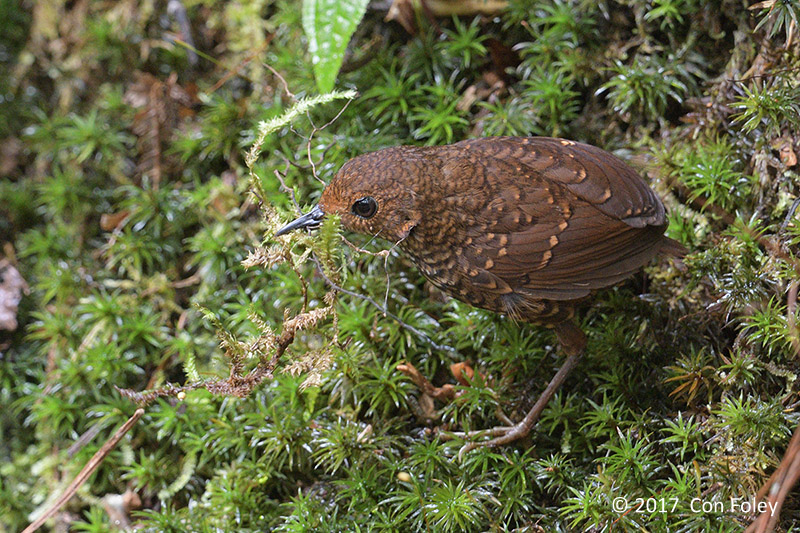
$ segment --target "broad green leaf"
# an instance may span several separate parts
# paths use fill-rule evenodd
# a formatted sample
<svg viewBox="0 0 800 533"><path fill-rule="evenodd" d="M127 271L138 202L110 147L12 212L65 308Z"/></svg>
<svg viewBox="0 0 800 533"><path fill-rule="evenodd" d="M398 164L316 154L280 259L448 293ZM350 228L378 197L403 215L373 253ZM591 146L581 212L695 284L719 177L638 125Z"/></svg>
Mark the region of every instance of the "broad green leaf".
<svg viewBox="0 0 800 533"><path fill-rule="evenodd" d="M330 92L333 88L336 77L341 66L345 50L350 39L365 12L369 0L304 0L303 4L302 21L309 45L309 50L318 87L321 93Z"/></svg>

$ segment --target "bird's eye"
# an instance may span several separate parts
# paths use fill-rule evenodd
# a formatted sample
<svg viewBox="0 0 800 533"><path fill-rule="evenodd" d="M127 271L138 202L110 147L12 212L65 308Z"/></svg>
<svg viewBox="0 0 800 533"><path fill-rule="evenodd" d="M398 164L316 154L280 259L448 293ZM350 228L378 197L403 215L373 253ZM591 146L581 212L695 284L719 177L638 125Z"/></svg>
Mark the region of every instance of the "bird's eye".
<svg viewBox="0 0 800 533"><path fill-rule="evenodd" d="M378 207L377 203L373 197L364 197L354 202L351 209L352 213L362 218L368 219L376 214Z"/></svg>

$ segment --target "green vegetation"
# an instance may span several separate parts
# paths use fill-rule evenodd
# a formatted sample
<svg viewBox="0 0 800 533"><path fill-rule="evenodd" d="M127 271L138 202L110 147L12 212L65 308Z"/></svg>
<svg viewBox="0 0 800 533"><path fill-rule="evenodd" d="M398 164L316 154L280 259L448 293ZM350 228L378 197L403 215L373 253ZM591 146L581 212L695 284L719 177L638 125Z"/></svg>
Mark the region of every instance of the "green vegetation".
<svg viewBox="0 0 800 533"><path fill-rule="evenodd" d="M429 17L423 9L411 15L415 36L358 0L348 21L326 18L328 1L183 2L191 40L164 2L0 2L0 153L0 254L14 264L31 288L18 309L19 330L0 334L0 533L19 531L58 494L137 406L135 393L188 382L206 386L153 399L143 416L48 527L70 523L74 531L108 531L112 497L133 490L141 501L121 514L146 531L742 531L754 517L744 510L699 510L694 499L715 503L753 497L779 463L798 418L797 250L800 228L791 206L800 191L797 2L778 0L744 8L741 2L680 0L513 0L497 14ZM476 449L458 461L460 442L447 432L488 428L521 416L560 364L552 333L446 299L430 287L407 259L384 243L342 233L335 219L316 232L273 238L276 228L316 201L325 183L349 157L397 144L438 144L487 135L559 135L596 144L632 163L659 192L671 213L669 234L691 249L682 268L662 259L619 287L600 293L579 317L590 341L587 356L549 406L529 439L500 449ZM437 385L454 384L458 396L451 403L434 402L395 367L410 362ZM800 528L800 500L792 494L783 506L780 531ZM667 502L623 513L612 502L619 497ZM476 373L464 385L455 380L449 365L467 362ZM292 330L291 344L280 352L281 334ZM329 49L320 44L335 35L342 47Z"/></svg>

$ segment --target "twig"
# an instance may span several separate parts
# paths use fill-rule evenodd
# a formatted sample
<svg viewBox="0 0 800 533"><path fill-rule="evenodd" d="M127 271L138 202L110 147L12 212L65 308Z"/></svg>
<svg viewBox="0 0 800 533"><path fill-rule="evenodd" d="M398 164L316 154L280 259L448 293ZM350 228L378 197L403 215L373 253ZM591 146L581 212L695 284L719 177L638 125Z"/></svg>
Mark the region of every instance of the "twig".
<svg viewBox="0 0 800 533"><path fill-rule="evenodd" d="M290 193L291 199L297 211L301 214L302 212L298 202L297 203L295 192L293 188L289 188L286 184L281 173L276 169L274 172L281 185L282 190L284 190L289 193Z"/></svg>
<svg viewBox="0 0 800 533"><path fill-rule="evenodd" d="M68 458L71 458L87 444L93 440L104 427L102 420L93 425L77 439L73 443L67 450L66 454Z"/></svg>
<svg viewBox="0 0 800 533"><path fill-rule="evenodd" d="M281 154L277 154L282 157L287 164L287 170L289 165L300 170L305 171L311 170L310 166L303 165L296 162L290 160ZM325 157L330 150L336 145L330 143L322 152L319 157L315 162L316 166L323 162ZM292 130L295 134L302 137L306 139L302 134L295 130Z"/></svg>
<svg viewBox="0 0 800 533"><path fill-rule="evenodd" d="M308 286L306 281L302 274L291 259L289 251L288 250L284 252L285 254L285 260L295 274L299 281L302 295L303 299L303 305L301 311L302 313L306 312L308 304Z"/></svg>
<svg viewBox="0 0 800 533"><path fill-rule="evenodd" d="M795 430L781 462L767 481L761 488L756 496L756 501L763 501L768 494L767 507L749 526L745 533L764 533L774 530L780 515L780 511L789 492L800 479L800 425ZM790 284L787 297L787 315L786 320L792 346L796 357L800 357L800 342L796 322L796 317L798 290L798 279L793 279ZM800 201L795 201L790 209L790 212L781 228L783 230L792 216Z"/></svg>
<svg viewBox="0 0 800 533"><path fill-rule="evenodd" d="M797 427L781 462L767 482L760 489L756 499L762 501L769 491L767 509L752 523L746 532L754 532L763 533L774 530L780 515L780 511L789 492L800 478L800 426ZM800 356L800 339L798 339L796 323L796 314L798 290L798 282L795 278L790 284L787 299L787 327L796 356ZM797 207L799 202L795 200L781 229L785 228Z"/></svg>
<svg viewBox="0 0 800 533"><path fill-rule="evenodd" d="M285 79L278 71L268 64L264 64L281 82L284 88L284 91L290 99L296 100L296 96L289 90L288 84Z"/></svg>
<svg viewBox="0 0 800 533"><path fill-rule="evenodd" d="M312 159L311 152L311 141L314 134L317 130L315 125L313 129L309 135L307 145L307 158L310 164L312 172L312 176L319 182L325 185L325 182L318 176L317 172L316 165ZM311 121L310 115L308 120Z"/></svg>
<svg viewBox="0 0 800 533"><path fill-rule="evenodd" d="M780 516L780 511L788 493L800 478L800 426L795 431L783 459L780 464L756 495L756 502L764 501L767 496L767 507L750 525L744 533L765 533L774 529Z"/></svg>
<svg viewBox="0 0 800 533"><path fill-rule="evenodd" d="M134 413L122 426L120 426L111 438L105 442L73 480L62 495L41 515L26 528L22 533L31 533L35 531L40 527L65 504L69 501L78 489L91 475L100 465L105 458L115 447L121 439L138 421L144 413L144 408L139 408Z"/></svg>
<svg viewBox="0 0 800 533"><path fill-rule="evenodd" d="M388 259L391 253L405 238L405 237L396 242L392 246L383 257L384 261L384 269L386 277L386 288L384 298L384 308L388 308L388 300L390 289L390 276L388 266ZM377 237L377 234L374 236Z"/></svg>
<svg viewBox="0 0 800 533"><path fill-rule="evenodd" d="M203 388L214 394L230 395L242 398L247 396L266 379L272 377L275 368L281 356L294 340L297 330L303 327L301 318L320 311L316 310L308 313L304 313L283 322L283 332L275 341L276 351L267 362L262 361L246 375L239 375L232 364L231 373L228 378L191 382L181 386L169 383L158 389L141 392L115 387L122 396L144 407L161 397L180 397L180 394Z"/></svg>
<svg viewBox="0 0 800 533"><path fill-rule="evenodd" d="M310 164L312 170L312 174L315 179L324 185L325 185L324 181L317 175L316 164L312 159L311 154L311 141L315 133L325 129L336 121L348 107L351 100L347 100L337 114L323 126L318 128L314 123L310 115L310 110L306 113L307 117L313 128L307 139L307 158ZM331 144L325 151L326 153L330 148Z"/></svg>
<svg viewBox="0 0 800 533"><path fill-rule="evenodd" d="M260 56L274 38L275 34L274 33L267 36L263 44L247 56L238 64L234 67L228 70L208 91L210 95L215 92L231 78L239 73L241 69L256 57ZM267 65L267 68L272 68ZM245 79L249 79L246 76Z"/></svg>
<svg viewBox="0 0 800 533"><path fill-rule="evenodd" d="M191 31L191 26L184 4L179 0L169 0L167 3L167 10L168 14L174 17L178 23L179 28L184 40L189 45L187 48L188 52L188 60L191 67L197 66L198 61L198 57Z"/></svg>
<svg viewBox="0 0 800 533"><path fill-rule="evenodd" d="M369 250L364 249L351 242L346 238L342 235L342 241L350 248L356 252L378 257L385 257L389 254L389 250L384 249L378 252L373 252ZM367 244L369 244L370 240Z"/></svg>
<svg viewBox="0 0 800 533"><path fill-rule="evenodd" d="M792 220L797 209L800 204L800 198L796 198L793 202L790 207L784 220L779 229L779 233L783 233L786 229Z"/></svg>
<svg viewBox="0 0 800 533"><path fill-rule="evenodd" d="M188 277L171 283L172 287L176 289L186 288L202 281L202 277L198 272Z"/></svg>
<svg viewBox="0 0 800 533"><path fill-rule="evenodd" d="M346 100L344 104L338 113L329 121L318 130L322 130L325 129L334 123L343 113L347 108L352 100ZM325 150L327 151L330 147Z"/></svg>
<svg viewBox="0 0 800 533"><path fill-rule="evenodd" d="M791 281L788 292L787 301L787 328L789 333L790 341L795 352L795 357L800 359L800 340L796 323L796 316L798 289L798 280L796 279Z"/></svg>

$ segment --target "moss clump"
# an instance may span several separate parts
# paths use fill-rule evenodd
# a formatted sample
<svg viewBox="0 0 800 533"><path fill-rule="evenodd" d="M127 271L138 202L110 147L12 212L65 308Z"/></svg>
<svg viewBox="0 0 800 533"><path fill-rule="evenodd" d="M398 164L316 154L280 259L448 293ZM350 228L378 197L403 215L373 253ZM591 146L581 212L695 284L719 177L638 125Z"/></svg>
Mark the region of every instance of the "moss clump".
<svg viewBox="0 0 800 533"><path fill-rule="evenodd" d="M415 36L369 9L350 45L336 87L359 90L360 96L310 106L263 137L258 124L283 116L317 91L303 38L299 2L184 3L195 50L173 38L185 28L158 3L41 3L7 2L11 16L0 29L0 67L11 74L0 82L0 234L3 251L31 285L19 311L20 330L0 335L0 531L17 531L78 471L136 406L127 397L152 400L143 417L56 519L82 531L108 530L112 521L103 502L130 489L142 499L139 509L123 509L126 520L151 531L410 531L564 530L741 531L754 517L731 500L751 498L778 464L797 420L796 407L798 361L796 295L798 227L792 205L798 194L797 16L790 1L747 11L739 2L675 0L610 2L515 0L494 16L418 17ZM292 199L315 202L325 182L349 157L400 143L445 143L474 135L564 135L610 149L639 168L663 195L671 211L669 234L691 248L682 270L665 262L600 295L580 317L590 339L587 357L544 413L529 441L455 458L461 443L443 437L448 430L488 428L523 413L559 363L551 334L440 297L404 257L358 237L348 247L333 221L318 234L272 239L274 230L298 211ZM454 385L458 397L446 405L422 394L395 366L410 362L437 385ZM183 395L139 396L117 392L159 389L168 383L193 384ZM780 529L797 528L797 499L784 503ZM454 378L449 365L466 362L475 373L465 386ZM618 497L631 505L622 511L613 504Z"/></svg>

